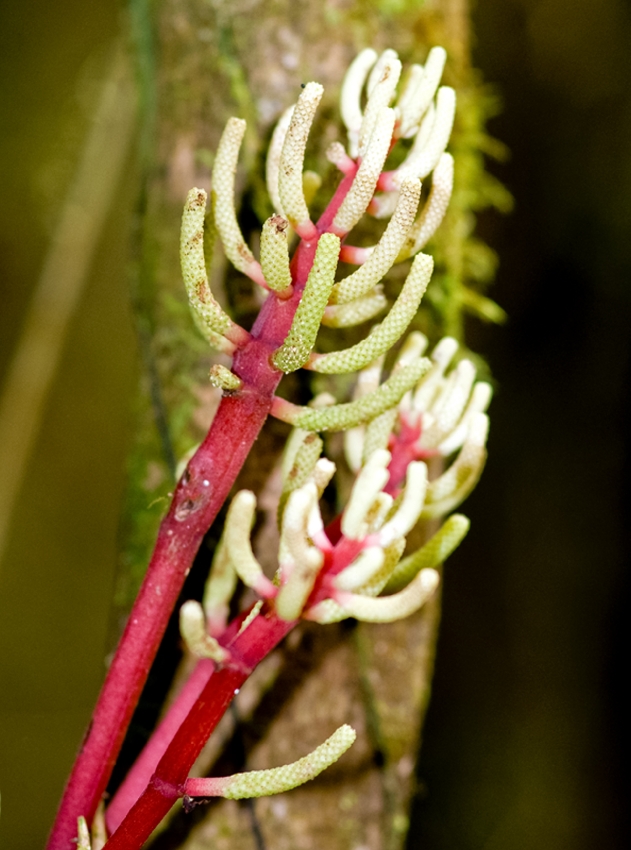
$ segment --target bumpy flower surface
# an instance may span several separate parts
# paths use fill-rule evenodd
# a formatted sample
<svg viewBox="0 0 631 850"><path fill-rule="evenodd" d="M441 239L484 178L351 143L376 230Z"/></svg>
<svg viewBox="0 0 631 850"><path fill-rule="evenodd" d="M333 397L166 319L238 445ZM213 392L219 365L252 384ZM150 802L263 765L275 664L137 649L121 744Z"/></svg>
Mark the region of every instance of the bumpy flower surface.
<svg viewBox="0 0 631 850"><path fill-rule="evenodd" d="M181 608L181 633L193 653L229 665L231 653L214 637L221 633L237 577L261 598L240 625L241 636L262 612L290 624L301 618L327 624L351 617L370 622L388 622L409 616L432 597L440 581L440 566L467 534L468 519L454 514L419 550L406 554L407 537L423 518L443 518L469 494L484 466L490 385L477 381L474 365L465 358L450 368L459 346L453 339L442 339L429 358L423 356L428 340L413 332L401 346L387 378L381 374L387 354L399 344L415 316L432 274L433 260L421 252L444 217L453 186L454 160L445 152L454 119L455 91L439 84L447 55L441 47L432 49L425 64L412 66L402 90L396 94L403 67L394 51L364 51L353 61L342 87L341 112L348 134L348 149L338 141L329 146L327 158L345 177L335 205L315 223L308 206L321 178L303 169L308 137L323 91L319 83L307 83L296 104L284 113L273 133L267 158L266 183L276 213L263 224L259 264L240 231L234 204L235 171L245 123L231 118L222 137L213 172L213 208L216 227L230 262L266 289L268 298L285 301L293 319L282 343L264 356L273 369L287 373L303 367L332 375L360 371L352 400L345 403L321 396L305 408L274 396L270 413L294 426L283 463L278 566L274 580L266 576L253 551L250 539L257 499L250 491L238 491L230 507L202 605L192 601ZM343 727L315 751L292 765L217 779L189 779L185 785L187 796L253 797L285 791L311 778L337 759L356 737L351 727ZM336 469L321 453L324 445L317 431L345 430L347 461L357 476L345 509L331 528L325 528L319 502ZM359 344L321 355L313 350L320 326L345 327L367 321L388 307L381 282L395 263L413 258L409 272L389 312ZM198 246L202 215L197 210L186 231L188 283L204 277L204 305L190 299L212 333L234 347L246 344L250 336L233 324L211 299ZM347 243L347 237L366 213L390 220L376 246L361 249ZM210 380L229 394L249 390L224 366L213 368ZM411 140L398 168L385 171L393 144ZM442 456L444 467L431 481L425 459ZM338 260L359 268L336 282ZM433 175L423 203L421 180ZM293 234L301 239L293 260L290 255Z"/></svg>
<svg viewBox="0 0 631 850"><path fill-rule="evenodd" d="M266 175L268 189L276 214L263 224L258 262L240 230L235 205L235 183L239 150L245 131L245 121L231 117L221 138L213 169L212 190L214 224L228 257L235 267L280 299L290 298L298 281L294 280L299 264L292 263L289 250L292 229L305 241L318 244L309 280L300 282L301 299L289 334L271 360L279 371L289 372L306 365L313 370L336 374L359 370L398 342L416 312L432 271L428 258L414 263L400 295L385 318L363 341L351 348L320 355L313 352L320 323L342 328L368 321L388 307L380 284L394 263L417 256L440 224L449 200L453 179L453 160L444 152L453 122L455 95L452 89L439 85L446 55L441 47L432 49L424 67L413 65L403 90L396 95L402 67L395 51L363 51L352 64L341 89L341 114L348 131L348 152L339 141L329 146L328 157L346 176L348 184L336 211L316 224L311 219L308 200L321 182L318 176L304 170L304 159L310 130L324 89L317 82L306 83L296 104L285 111L274 130L268 151ZM247 342L247 334L233 324L211 296L205 272L201 241L203 213L190 217L183 235L183 269L192 304L212 345L229 352ZM355 248L344 240L367 212L391 219L378 243L370 248ZM410 139L409 150L396 170L384 171L393 143ZM361 266L355 271L335 283L335 264L340 248L333 240L342 238L341 259ZM421 182L434 170L431 191L419 210ZM238 387L224 372L213 374L215 384L230 391Z"/></svg>

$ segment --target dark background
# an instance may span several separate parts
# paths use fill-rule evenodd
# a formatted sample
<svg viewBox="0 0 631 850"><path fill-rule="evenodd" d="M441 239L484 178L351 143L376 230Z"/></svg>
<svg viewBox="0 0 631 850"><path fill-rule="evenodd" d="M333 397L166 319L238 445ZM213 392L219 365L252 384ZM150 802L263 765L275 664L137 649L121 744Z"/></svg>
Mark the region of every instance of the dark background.
<svg viewBox="0 0 631 850"><path fill-rule="evenodd" d="M465 508L474 525L465 545L448 565L436 677L419 771L420 793L413 815L410 846L432 850L488 850L621 848L628 845L628 704L623 701L628 598L626 510L630 469L627 455L629 346L631 326L631 8L624 0L479 0L475 9L475 63L504 99L503 113L491 122L489 131L510 146L511 160L493 169L517 199L511 217L483 216L480 232L501 255L493 296L512 317L505 329L470 325L470 345L487 356L499 385L491 413L490 459L482 483ZM75 748L101 681L115 559L117 515L137 364L125 285L126 242L134 189L131 171L122 185L70 334L24 485L0 575L0 843L9 850L41 848ZM5 369L85 132L95 88L120 21L118 4L66 2L51 6L32 1L0 8L0 323L0 371ZM83 665L79 697L73 670Z"/></svg>

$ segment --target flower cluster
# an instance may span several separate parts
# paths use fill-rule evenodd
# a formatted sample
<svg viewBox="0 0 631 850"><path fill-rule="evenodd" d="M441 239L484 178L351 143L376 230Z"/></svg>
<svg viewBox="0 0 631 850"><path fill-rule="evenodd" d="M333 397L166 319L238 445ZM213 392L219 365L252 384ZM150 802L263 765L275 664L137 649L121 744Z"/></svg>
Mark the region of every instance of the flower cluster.
<svg viewBox="0 0 631 850"><path fill-rule="evenodd" d="M305 146L323 91L319 83L306 83L296 104L280 117L269 146L265 175L274 214L263 223L258 260L240 231L235 204L235 175L246 122L231 117L222 135L213 165L210 211L205 190L192 188L185 203L180 240L182 274L195 320L211 346L233 358L230 366L214 365L209 380L224 393L208 436L187 463L162 526L147 575L97 706L92 727L73 772L48 848L65 848L79 813L95 823L94 815L157 646L201 540L223 504L268 414L294 426L283 459L283 489L279 507L280 540L276 575L267 577L253 552L250 535L257 505L254 493L242 489L232 500L201 603L190 599L180 610L180 634L199 663L105 811L110 850L138 850L179 796L188 808L207 796L252 797L288 790L318 775L352 744L356 733L345 724L313 752L288 766L218 778L191 778L190 771L207 738L250 673L302 618L324 624L348 618L384 623L408 616L428 601L440 581L439 567L469 531L466 516L450 514L472 490L484 466L490 386L477 380L473 363L464 357L454 365L458 344L445 337L426 358L427 339L417 331L407 334L432 274L433 260L422 251L443 218L452 191L454 164L446 149L454 119L455 91L440 85L446 54L435 46L423 66L413 64L397 94L403 67L394 51L362 50L350 67L342 86L341 113L348 133L348 146L334 142L326 157L343 175L335 194L318 220L312 220L308 201L321 184L318 176L304 170ZM204 250L204 229L207 216L230 262L265 292L260 313L250 331L238 326L210 292ZM322 397L304 407L275 395L283 375L301 368L332 375L359 373L351 401ZM345 455L356 478L342 515L325 527L319 502L337 467L322 454L324 431L345 431ZM323 354L314 350L320 327L344 328L372 320L389 307L387 314L356 345ZM359 248L346 239L365 214L389 221L376 245ZM412 259L410 269L395 301L389 306L380 283L395 263ZM437 532L420 548L406 553L409 535L420 520L447 517ZM229 623L229 608L239 579L259 596L257 603ZM386 168L392 147L398 142L408 146L395 169ZM85 821L80 821L79 846L88 850L90 842ZM387 378L383 374L386 356L399 348ZM339 261L358 267L343 278L338 271ZM431 176L431 188L421 204L422 182Z"/></svg>

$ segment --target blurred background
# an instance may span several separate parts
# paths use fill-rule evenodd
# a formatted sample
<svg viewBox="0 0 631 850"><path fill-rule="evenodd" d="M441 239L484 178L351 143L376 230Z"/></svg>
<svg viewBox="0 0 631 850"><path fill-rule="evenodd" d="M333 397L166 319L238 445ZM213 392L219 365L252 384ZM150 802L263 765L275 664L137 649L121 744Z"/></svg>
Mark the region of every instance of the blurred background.
<svg viewBox="0 0 631 850"><path fill-rule="evenodd" d="M471 322L468 343L487 357L499 386L493 405L489 463L480 487L466 505L474 530L448 567L435 681L419 769L419 793L413 813L410 847L431 850L628 847L628 699L623 694L629 580L626 568L630 533L624 519L631 471L625 446L630 410L628 394L631 324L631 7L627 0L477 0L474 10L474 62L503 100L503 111L488 128L511 149L510 161L490 167L515 196L515 212L507 219L489 213L480 220L480 234L499 252L501 263L492 296L509 312L510 322L502 329ZM110 181L113 199L97 240L71 220L68 230L88 258L89 274L65 304L42 307L66 318L58 334L60 356L6 534L0 570L0 843L9 850L42 847L76 746L102 679L115 565L117 525L138 366L126 282L129 228L136 195L131 117L117 116L122 144L108 143L89 179ZM103 88L121 23L121 4L67 2L52 6L29 0L0 6L0 380L7 375L29 305L46 262Z"/></svg>

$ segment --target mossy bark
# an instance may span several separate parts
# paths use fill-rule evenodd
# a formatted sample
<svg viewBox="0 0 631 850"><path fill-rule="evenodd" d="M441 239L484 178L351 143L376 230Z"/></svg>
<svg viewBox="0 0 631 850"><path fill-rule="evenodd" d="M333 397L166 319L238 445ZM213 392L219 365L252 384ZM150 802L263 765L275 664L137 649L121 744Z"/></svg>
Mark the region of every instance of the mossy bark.
<svg viewBox="0 0 631 850"><path fill-rule="evenodd" d="M314 79L325 85L325 94L308 153L308 166L323 173L322 196L333 179L322 155L328 141L343 137L335 105L343 73L358 49L394 47L404 61L422 61L432 44L443 44L451 55L445 81L456 86L462 102L452 144L457 160L455 201L435 246L439 268L420 325L434 337L445 331L460 334L468 280L467 263L475 220L473 211L494 197L485 197L481 145L486 100L470 65L468 0L312 3L307 0L225 0L132 0L131 11L145 111L143 190L139 210L133 289L146 368L138 416L138 440L132 462L119 600L123 610L138 584L179 460L202 438L219 398L207 381L208 368L219 359L209 353L188 312L178 266L178 226L187 190L196 185L208 189L210 166L226 118L236 114L249 121L238 177L242 229L253 246L262 220L271 213L262 178L265 146L276 118L297 97L301 83ZM216 769L228 771L276 766L304 755L346 721L357 727L358 741L341 762L313 783L278 798L259 800L254 806L225 801L177 818L154 842L155 847L220 848L272 847L399 848L404 840L423 715L428 700L440 603L436 599L417 616L390 626L302 627L273 663L273 681L246 687L236 704L248 703L248 719L232 737L232 746ZM215 252L210 272L214 294L246 326L257 309L257 293ZM273 496L273 467L287 430L273 423L264 432L239 482ZM257 544L263 561L274 548L274 520L262 523ZM300 393L300 377L292 377L292 387Z"/></svg>

